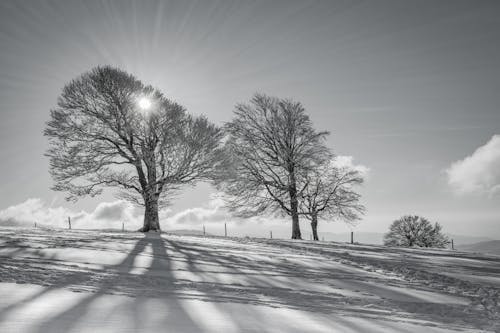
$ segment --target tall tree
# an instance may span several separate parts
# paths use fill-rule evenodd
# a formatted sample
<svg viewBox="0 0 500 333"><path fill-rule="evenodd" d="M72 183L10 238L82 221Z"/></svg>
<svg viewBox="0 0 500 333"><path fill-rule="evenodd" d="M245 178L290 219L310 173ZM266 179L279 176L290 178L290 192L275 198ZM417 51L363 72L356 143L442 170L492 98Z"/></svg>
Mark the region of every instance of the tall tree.
<svg viewBox="0 0 500 333"><path fill-rule="evenodd" d="M384 235L384 245L391 246L411 247L415 246L424 247L436 247L443 248L449 243L449 239L442 232L442 228L440 224L436 222L433 226L426 218L418 216L408 215L402 217L391 224L389 232Z"/></svg>
<svg viewBox="0 0 500 333"><path fill-rule="evenodd" d="M347 166L337 166L335 159L333 159L316 167L302 179L305 185L300 197L300 213L310 220L314 240L319 240L317 230L318 218L329 219L339 219L351 223L359 219L359 215L364 213L364 206L359 203L360 196L356 191L355 187L363 184L363 178L360 171Z"/></svg>
<svg viewBox="0 0 500 333"><path fill-rule="evenodd" d="M227 158L223 171L217 180L219 189L226 194L229 210L241 216L250 216L267 212L282 212L292 217L292 239L301 239L298 208L300 191L298 180L301 174L308 172L314 164L319 163L330 156L329 151L323 143L329 132L319 132L315 130L301 103L260 94L255 94L249 104L238 104L235 109L233 120L225 125L227 135L226 146Z"/></svg>
<svg viewBox="0 0 500 333"><path fill-rule="evenodd" d="M159 91L144 84L133 76L119 69L106 66L95 68L75 79L65 86L58 100L58 106L52 111L44 133L49 138L49 148L46 154L50 159L50 171L55 183L53 190L68 192L67 200L75 200L84 195L94 196L100 194L105 187L116 187L121 188L120 197L145 207L143 231L160 230L158 209L166 203L167 195L182 185L207 178L218 160L218 146L223 133L204 117L193 117L180 105L168 99Z"/></svg>

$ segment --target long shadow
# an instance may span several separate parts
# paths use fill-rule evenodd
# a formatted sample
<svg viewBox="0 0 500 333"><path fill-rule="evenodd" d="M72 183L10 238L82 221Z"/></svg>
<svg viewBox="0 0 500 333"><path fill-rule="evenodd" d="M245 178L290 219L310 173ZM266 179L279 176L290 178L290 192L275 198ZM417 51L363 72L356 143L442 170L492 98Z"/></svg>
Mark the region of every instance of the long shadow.
<svg viewBox="0 0 500 333"><path fill-rule="evenodd" d="M133 249L122 262L110 268L109 270L114 270L120 273L110 275L100 281L98 289L90 295L61 313L48 319L39 325L35 331L40 333L51 332L68 332L83 319L85 315L90 309L91 305L101 297L106 294L120 293L128 278L133 277L130 273L134 266L135 258L140 254L150 245L152 249L152 261L150 266L146 272L140 277L144 284L145 289L151 288L151 292L155 292L158 287L168 289L174 288L174 279L171 268L171 262L168 255L163 238L158 234L149 234L139 240ZM176 321L170 322L173 324L180 320L183 328L195 332L201 330L198 326L183 309L182 305L179 304L177 298L172 297L167 300L167 306L175 311ZM139 294L136 299L129 299L132 303L132 314L136 331L140 331L141 326L140 323L149 320L143 316L144 312L141 307L145 304L144 299ZM167 319L172 314L165 313L163 318ZM168 329L169 324L168 319L165 323L165 328Z"/></svg>
<svg viewBox="0 0 500 333"><path fill-rule="evenodd" d="M30 239L31 234L26 235L22 234L21 235L13 234L14 237L5 248L20 246L20 248L8 254L10 257L2 257L0 261L0 282L27 283L41 285L46 287L23 300L12 304L4 308L0 312L0 323L12 311L41 297L55 290L66 288L72 290L77 290L79 286L91 284L92 278L102 272L102 270L75 271L74 265L66 264L65 260L56 259L55 255L47 256L39 249L30 245L26 245L20 237L26 236ZM45 248L51 249L65 246L68 241L66 238L66 244L61 238L61 234L52 234L44 236L44 244ZM127 257L117 266L122 267L126 267L131 265L136 255L140 253L144 250L145 245L139 240ZM96 242L102 240L102 236L93 234L92 239L80 238L71 244L73 248L79 248L82 243ZM13 256L23 253L27 255L19 258ZM46 265L54 266L47 269Z"/></svg>
<svg viewBox="0 0 500 333"><path fill-rule="evenodd" d="M176 252L184 254L188 261L188 271L200 274L207 272L197 268L195 262L204 262L215 263L226 270L221 274L239 274L242 280L248 281L247 285L233 288L222 283L210 283L210 288L206 290L203 286L206 283L198 283L197 288L205 291L204 299L213 302L233 302L276 307L282 307L319 312L353 315L370 319L381 316L379 310L392 310L397 309L403 317L428 320L430 316L444 327L451 323L471 324L471 317L461 313L458 319L456 314L464 312L463 306L458 306L425 302L415 296L384 287L385 279L376 285L371 282L377 282L378 278L370 277L370 281L364 280L368 277L360 277L353 274L347 277L350 288L375 291L387 295L393 295L396 299L403 298L408 301L400 301L384 299L380 301L373 300L373 308L362 308L367 304L363 300L351 297L345 297L340 294L320 292L308 290L306 286L301 287L297 290L292 288L281 288L274 285L264 277L248 274L245 270L252 269L258 272L268 269L274 269L273 277L280 277L285 278L296 277L308 280L313 278L321 283L328 283L331 279L328 272L319 275L315 272L310 272L303 267L299 271L295 265L288 263L271 264L261 261L253 262L244 256L235 256L225 251L224 253L186 246L174 241L169 240ZM381 320L394 321L403 321L405 320L396 320L389 317ZM254 285L260 285L256 289Z"/></svg>
<svg viewBox="0 0 500 333"><path fill-rule="evenodd" d="M286 285L292 277L328 285L332 280L330 274L339 273L323 269L319 276L317 270L301 267L291 261L269 261L262 259L252 261L242 249L227 242L222 245L206 243L201 246L169 237L167 241L158 234L149 234L136 242L133 248L119 264L105 267L105 269L67 272L63 269L59 269L49 287L19 303L25 304L38 298L51 291L63 288L78 291L91 287L93 293L62 312L45 320L36 328L35 332L68 332L83 320L93 304L102 296L108 294L118 294L132 296L130 309L136 331L140 331L144 320L143 309L148 306L145 300L155 298L174 311L160 315L167 331L174 331L175 326L182 324L179 330L196 332L202 330L192 317L184 310L182 301L194 299L214 303L235 303L267 306L336 314L381 320L379 309L384 310L391 306L405 312L409 318L417 318L428 319L429 311L445 311L441 313L445 318L449 309L452 316L457 309L450 308L445 305L438 305L419 309L418 304L424 305L415 298L413 302L389 302L384 300L373 309L363 307L363 300L338 294L307 290L307 285L296 288ZM149 247L153 250L151 264L142 275L132 273L135 259ZM35 262L26 262L27 270L19 269L27 274L26 282L44 285L44 276L43 268L32 273ZM349 280L352 286L357 284L360 288L370 288L369 283L352 274L340 278ZM217 280L217 274L229 274L241 281L236 283L226 283ZM194 280L177 278L183 270L200 278ZM15 305L0 314L0 323L8 312L19 305ZM389 326L400 320L389 317L385 320ZM173 267L173 259L178 263L185 263L185 268ZM443 318L440 323L453 322L455 315L447 319ZM278 278L280 282L284 287L275 284ZM170 320L174 314L176 320ZM261 249L265 254L268 249Z"/></svg>
<svg viewBox="0 0 500 333"><path fill-rule="evenodd" d="M112 287L112 281L117 274L113 274L108 277L98 282L99 288L89 296L63 312L55 316L48 319L37 327L37 332L66 332L70 330L87 311L89 305L97 298L103 294L110 291ZM147 238L143 238L136 242L134 247L121 263L110 267L109 270L116 270L119 272L127 272L132 269L135 258L144 251L147 245ZM70 285L71 283L69 278L67 284L53 286L47 290L45 290L42 294L55 289L61 289ZM87 276L78 279L78 282L83 284L84 282L89 280ZM79 274L74 274L73 277L77 278ZM39 298L41 295L37 295Z"/></svg>

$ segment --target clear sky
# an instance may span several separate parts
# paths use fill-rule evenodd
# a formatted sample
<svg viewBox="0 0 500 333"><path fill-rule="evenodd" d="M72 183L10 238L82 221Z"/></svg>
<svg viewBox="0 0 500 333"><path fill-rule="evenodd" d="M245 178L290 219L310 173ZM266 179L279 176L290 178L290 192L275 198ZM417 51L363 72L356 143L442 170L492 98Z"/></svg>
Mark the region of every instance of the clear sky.
<svg viewBox="0 0 500 333"><path fill-rule="evenodd" d="M447 232L500 238L500 136L500 81L500 2L475 0L407 1L275 1L17 1L2 0L0 8L0 220L36 219L57 224L69 210L105 221L101 213L111 207L127 210L130 218L139 217L107 192L99 198L82 200L75 204L64 202L64 194L52 192L47 159L43 155L48 143L41 133L61 90L69 80L97 65L110 64L131 72L143 81L154 85L195 114L204 114L218 124L230 120L234 104L246 101L257 91L302 101L318 129L332 131L328 143L337 155L352 156L353 162L371 169L362 191L367 214L355 230L384 232L392 220L404 214L420 214L441 223ZM209 221L220 228L220 219L228 221L218 202L210 199L213 189L203 184L184 193L163 216L178 227L199 228L201 221ZM240 222L236 225L245 234L267 234L266 222ZM346 230L340 223L323 223L319 229L338 232Z"/></svg>

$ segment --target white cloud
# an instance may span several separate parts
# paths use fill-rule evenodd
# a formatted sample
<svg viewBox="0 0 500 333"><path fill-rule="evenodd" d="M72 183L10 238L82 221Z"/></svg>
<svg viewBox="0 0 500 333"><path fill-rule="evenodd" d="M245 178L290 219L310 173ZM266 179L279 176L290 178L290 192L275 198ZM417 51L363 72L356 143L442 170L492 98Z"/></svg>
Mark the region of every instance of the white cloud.
<svg viewBox="0 0 500 333"><path fill-rule="evenodd" d="M47 207L41 199L37 198L31 198L19 204L11 206L5 209L0 211L0 220L4 226L5 224L12 225L28 225L32 226L34 222L41 224L53 226L57 221L65 221L69 215L75 215L75 213L63 207Z"/></svg>
<svg viewBox="0 0 500 333"><path fill-rule="evenodd" d="M136 228L140 228L140 219L134 213L134 207L125 201L119 200L112 202L103 202L97 205L94 211L90 213L82 210L78 212L72 210L64 207L52 207L53 202L49 207L44 201L39 198L31 198L21 203L12 206L0 211L0 225L23 226L32 226L35 222L39 225L54 227L67 227L67 218L71 217L73 227L78 228L120 228L123 221L128 229Z"/></svg>
<svg viewBox="0 0 500 333"><path fill-rule="evenodd" d="M332 161L332 165L339 168L347 168L355 170L365 177L368 176L370 169L366 166L359 164L354 164L352 156L346 156L338 155L340 156L335 156L335 157Z"/></svg>
<svg viewBox="0 0 500 333"><path fill-rule="evenodd" d="M185 225L198 226L209 223L223 223L230 220L234 220L224 208L224 201L215 195L211 195L211 199L207 205L200 207L189 208L183 211L177 213L165 219L169 225L177 227Z"/></svg>
<svg viewBox="0 0 500 333"><path fill-rule="evenodd" d="M35 221L39 226L67 228L67 219L70 215L73 228L90 229L104 229L109 228L120 229L124 221L126 230L138 230L143 224L143 210L134 208L130 203L122 200L99 203L92 212L82 210L76 211L62 206L54 207L54 200L49 204L38 198L32 198L20 203L9 207L0 211L0 226L19 226L32 227ZM163 230L192 229L200 229L204 224L212 232L219 233L223 232L224 223L233 227L239 226L261 224L261 218L244 219L233 217L224 207L224 202L218 195L213 194L208 203L199 207L189 208L175 214L168 208L160 210L159 214L161 226Z"/></svg>
<svg viewBox="0 0 500 333"><path fill-rule="evenodd" d="M92 214L94 219L105 220L118 221L122 219L126 218L130 215L133 208L130 204L121 200L111 202L104 202L99 204L96 208Z"/></svg>
<svg viewBox="0 0 500 333"><path fill-rule="evenodd" d="M480 147L469 156L461 160L454 162L446 171L448 179L448 183L455 189L457 193L485 193L489 195L500 193L500 135L494 135L486 144Z"/></svg>
<svg viewBox="0 0 500 333"><path fill-rule="evenodd" d="M109 228L120 229L123 221L127 230L137 230L143 225L143 209L136 209L130 204L121 200L100 203L91 213L83 210L77 211L64 207L52 207L54 202L49 205L39 198L32 198L23 202L0 211L0 226L18 226L33 227L34 221L40 226L63 228L67 228L67 217L71 215L72 227L80 229L104 229ZM224 225L226 222L229 235L269 237L269 232L273 230L273 237L289 237L290 227L290 220L287 216L282 218L265 216L258 216L247 219L233 217L224 207L222 199L216 195L212 195L208 203L199 207L189 208L175 214L168 208L163 209L159 212L162 229L166 231L185 229L201 231L204 225L209 234L224 235ZM308 227L307 222L303 218L302 223L306 223L303 227Z"/></svg>

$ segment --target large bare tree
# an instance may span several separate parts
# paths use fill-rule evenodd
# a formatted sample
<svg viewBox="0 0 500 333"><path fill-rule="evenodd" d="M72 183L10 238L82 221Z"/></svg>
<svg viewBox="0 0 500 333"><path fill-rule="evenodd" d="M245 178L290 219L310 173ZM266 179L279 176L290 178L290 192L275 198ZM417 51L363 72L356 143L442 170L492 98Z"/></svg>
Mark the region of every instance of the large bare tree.
<svg viewBox="0 0 500 333"><path fill-rule="evenodd" d="M364 206L359 202L360 196L356 191L356 187L363 183L362 173L354 168L347 166L338 166L333 159L317 166L312 171L305 175L301 181L304 183L300 198L300 213L310 220L314 240L319 240L317 230L318 222L318 218L327 219L339 219L347 223L351 223L359 219L360 215L364 213Z"/></svg>
<svg viewBox="0 0 500 333"><path fill-rule="evenodd" d="M120 197L145 207L143 231L160 230L158 211L166 202L167 196L184 184L207 178L218 160L218 146L222 135L220 130L203 117L194 117L188 114L182 106L168 99L159 91L144 84L133 76L119 69L106 66L95 68L75 79L65 86L58 100L58 106L52 111L44 133L49 139L49 148L46 154L50 159L50 171L55 183L53 190L68 192L67 200L74 200L85 195L94 196L100 194L105 187L116 187L121 188Z"/></svg>
<svg viewBox="0 0 500 333"><path fill-rule="evenodd" d="M230 211L241 216L251 216L267 212L282 212L292 217L292 239L301 239L299 222L298 199L301 189L297 183L301 173L307 173L312 166L331 156L323 142L329 132L319 132L315 130L301 103L260 94L256 94L248 104L237 104L234 113L234 119L225 126L227 134L226 145L227 159L221 174L217 180L219 189L225 194Z"/></svg>

